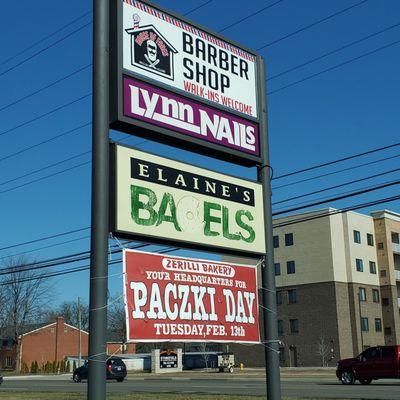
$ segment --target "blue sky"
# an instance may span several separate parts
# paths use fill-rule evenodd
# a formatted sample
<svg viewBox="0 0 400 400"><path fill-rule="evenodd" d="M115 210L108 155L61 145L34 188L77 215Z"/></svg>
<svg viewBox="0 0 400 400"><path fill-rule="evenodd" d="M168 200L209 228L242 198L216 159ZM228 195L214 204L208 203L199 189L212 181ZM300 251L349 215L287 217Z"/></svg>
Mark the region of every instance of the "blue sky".
<svg viewBox="0 0 400 400"><path fill-rule="evenodd" d="M400 80L398 76L400 59L398 44L332 71L268 96L269 126L271 161L277 175L398 141ZM2 133L55 108L91 92L91 72L90 68L35 96L1 111L5 105L90 63L92 51L91 25L57 45L6 73L7 69L91 20L91 14L70 27L57 33L50 39L8 62L4 61L91 9L91 1L73 0L56 3L44 0L39 3L22 0L18 2L6 2L1 6L0 103L0 158L91 121L91 98L87 97L67 108L7 133ZM0 217L1 223L0 248L45 236L89 226L90 222L90 165L79 167L45 180L7 192L2 191L90 160L90 153L52 168L46 166L91 150L91 127L86 127L51 142L0 162ZM400 3L395 0L369 0L347 12L261 50L267 64L267 78L351 42L400 22ZM269 9L225 31L224 35L250 48L258 48L300 28L358 2L346 0L284 0ZM268 91L273 91L298 80L400 39L400 26L304 67L267 82ZM216 31L274 2L255 0L245 3L216 0L188 15L192 19ZM289 197L400 167L398 157L387 161L272 191L274 202ZM162 145L145 142L140 148L246 178L255 178L255 170L225 163ZM81 273L55 278L56 302L88 297L88 273ZM275 181L273 187L316 175L399 154L398 147L327 168ZM90 242L86 239L28 254L39 260L87 250ZM394 180L399 174L393 173L354 185L275 206L287 208L294 203ZM341 207L398 194L398 185L372 193L328 204L335 207ZM67 237L2 251L0 257L86 236L88 230ZM184 13L205 2L192 0L184 2L162 0L159 4L178 13ZM115 293L121 290L121 276L110 277L110 290ZM5 182L40 168L44 171L10 183ZM400 213L400 202L375 207L388 208ZM132 136L126 143L135 144L142 140ZM110 274L119 273L120 266L110 268ZM123 137L121 133L110 132L113 138ZM204 257L204 254L189 252L189 254Z"/></svg>

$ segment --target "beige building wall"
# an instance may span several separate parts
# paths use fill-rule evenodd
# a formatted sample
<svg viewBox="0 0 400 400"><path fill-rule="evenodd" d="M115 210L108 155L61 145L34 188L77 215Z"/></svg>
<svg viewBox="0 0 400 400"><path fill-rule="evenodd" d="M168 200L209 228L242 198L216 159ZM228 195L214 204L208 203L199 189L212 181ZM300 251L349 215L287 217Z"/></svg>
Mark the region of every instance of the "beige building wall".
<svg viewBox="0 0 400 400"><path fill-rule="evenodd" d="M382 305L382 309L384 322L384 329L386 330L385 341L387 345L399 344L400 342L399 290L400 288L400 278L399 273L396 273L395 257L398 257L400 253L400 246L392 242L392 233L396 233L400 234L400 214L385 210L371 213L374 219L377 245L377 254L379 269L381 292L381 296L384 301ZM390 334L386 331L390 328Z"/></svg>
<svg viewBox="0 0 400 400"><path fill-rule="evenodd" d="M275 263L279 263L281 274L276 277L277 292L281 292L282 304L278 306L278 320L282 321L283 329L279 338L282 342L282 366L321 366L321 357L317 355L317 345L322 337L334 351L334 356L329 365L334 366L336 360L355 356L360 353L365 346L400 343L400 321L398 304L400 296L400 270L396 276L391 231L400 231L400 215L387 212L383 215L374 213L373 217L355 212L339 213L319 218L315 218L335 211L331 208L294 215L274 220L274 235L279 237L279 247L274 249ZM298 297L295 303L289 304L288 292L294 289ZM287 274L287 261L295 261L295 273ZM290 320L298 320L298 332L290 333ZM361 332L361 318L368 318L369 330ZM285 234L293 234L293 245L285 246ZM363 271L357 271L356 259L363 260ZM360 288L366 292L366 301L359 301ZM308 218L308 221L280 226L298 219ZM235 262L254 263L254 260L234 258ZM375 325L375 319L381 320L382 330L377 331ZM361 243L356 243L354 239L354 231L359 232ZM367 243L367 234L373 234L373 246ZM380 293L379 302L373 301L373 291ZM392 337L385 335L385 327L391 327ZM376 273L370 270L370 261L376 264ZM390 298L387 306L382 306L382 298ZM383 243L383 249L378 248L377 243ZM224 261L233 261L232 258L224 257ZM400 244L396 249L400 252ZM257 356L257 366L260 361ZM244 357L246 352L240 354ZM385 277L382 271L386 271Z"/></svg>

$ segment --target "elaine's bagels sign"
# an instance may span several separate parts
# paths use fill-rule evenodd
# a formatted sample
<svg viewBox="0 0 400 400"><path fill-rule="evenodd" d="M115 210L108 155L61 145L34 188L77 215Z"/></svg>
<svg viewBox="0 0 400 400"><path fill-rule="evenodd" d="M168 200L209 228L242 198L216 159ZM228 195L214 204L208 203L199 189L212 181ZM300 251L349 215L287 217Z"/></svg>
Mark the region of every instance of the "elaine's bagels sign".
<svg viewBox="0 0 400 400"><path fill-rule="evenodd" d="M124 250L123 258L124 264L124 282L127 335L128 341L138 342L155 341L229 342L259 343L257 283L256 267L242 265L153 254L128 250Z"/></svg>
<svg viewBox="0 0 400 400"><path fill-rule="evenodd" d="M113 145L112 152L114 160L112 164L113 193L112 230L118 235L141 240L148 238L153 242L178 244L183 247L208 248L212 247L226 253L249 254L265 254L264 219L262 200L262 187L258 183L241 179L157 156L120 145Z"/></svg>
<svg viewBox="0 0 400 400"><path fill-rule="evenodd" d="M184 136L188 135L215 144L257 156L259 156L259 141L258 124L245 119L192 100L146 83L124 76L123 81L123 112L126 117L137 119L180 133Z"/></svg>
<svg viewBox="0 0 400 400"><path fill-rule="evenodd" d="M115 129L173 145L178 144L190 150L204 153L245 165L258 165L262 163L259 146L259 91L258 78L259 60L256 54L201 28L186 20L145 1L127 0L117 0L113 3L110 53L111 67L110 106L110 126Z"/></svg>

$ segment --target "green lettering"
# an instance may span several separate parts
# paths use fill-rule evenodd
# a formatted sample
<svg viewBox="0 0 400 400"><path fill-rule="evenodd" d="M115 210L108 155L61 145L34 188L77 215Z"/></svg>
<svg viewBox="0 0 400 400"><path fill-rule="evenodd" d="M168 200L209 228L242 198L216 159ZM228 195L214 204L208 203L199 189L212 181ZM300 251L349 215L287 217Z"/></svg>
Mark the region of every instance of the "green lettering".
<svg viewBox="0 0 400 400"><path fill-rule="evenodd" d="M204 223L205 221L204 230L204 234L207 236L219 236L219 232L213 231L211 229L211 224L212 222L221 224L221 218L219 217L211 216L211 210L215 210L220 211L222 207L218 204L209 202L204 202Z"/></svg>
<svg viewBox="0 0 400 400"><path fill-rule="evenodd" d="M246 231L247 231L249 235L248 237L244 237L242 233L240 233L241 239L245 241L246 242L250 243L254 242L255 236L255 232L253 228L241 220L244 215L249 221L253 221L254 219L252 215L249 211L243 210L238 210L236 213L235 219L238 226L242 228Z"/></svg>
<svg viewBox="0 0 400 400"><path fill-rule="evenodd" d="M176 230L180 232L181 230L177 221L176 214L176 206L173 197L170 193L165 193L162 199L158 215L158 220L156 225L158 226L164 221L173 223ZM171 215L166 215L166 211L168 206L168 204L171 211Z"/></svg>
<svg viewBox="0 0 400 400"><path fill-rule="evenodd" d="M227 207L223 206L222 210L223 212L223 216L222 220L223 226L223 236L228 239L231 240L239 240L241 239L241 235L239 234L231 234L229 231L229 210Z"/></svg>
<svg viewBox="0 0 400 400"><path fill-rule="evenodd" d="M145 226L150 226L155 224L157 220L157 213L153 207L157 202L157 198L155 193L150 189L138 186L131 185L131 214L132 218L137 224ZM141 218L139 215L141 210L145 210L148 214L148 218ZM148 199L147 204L140 200L140 195L147 196Z"/></svg>

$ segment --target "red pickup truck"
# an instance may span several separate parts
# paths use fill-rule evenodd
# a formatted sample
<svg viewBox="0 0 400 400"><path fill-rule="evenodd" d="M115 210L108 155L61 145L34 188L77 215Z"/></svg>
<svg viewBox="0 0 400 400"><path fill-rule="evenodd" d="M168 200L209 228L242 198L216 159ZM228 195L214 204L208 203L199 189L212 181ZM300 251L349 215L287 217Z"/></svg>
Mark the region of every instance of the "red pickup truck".
<svg viewBox="0 0 400 400"><path fill-rule="evenodd" d="M362 352L360 355L354 358L340 360L337 364L336 374L338 378L343 384L348 385L354 384L356 380L365 385L370 384L372 380L394 378L400 378L400 346L377 346L375 347L371 347Z"/></svg>

